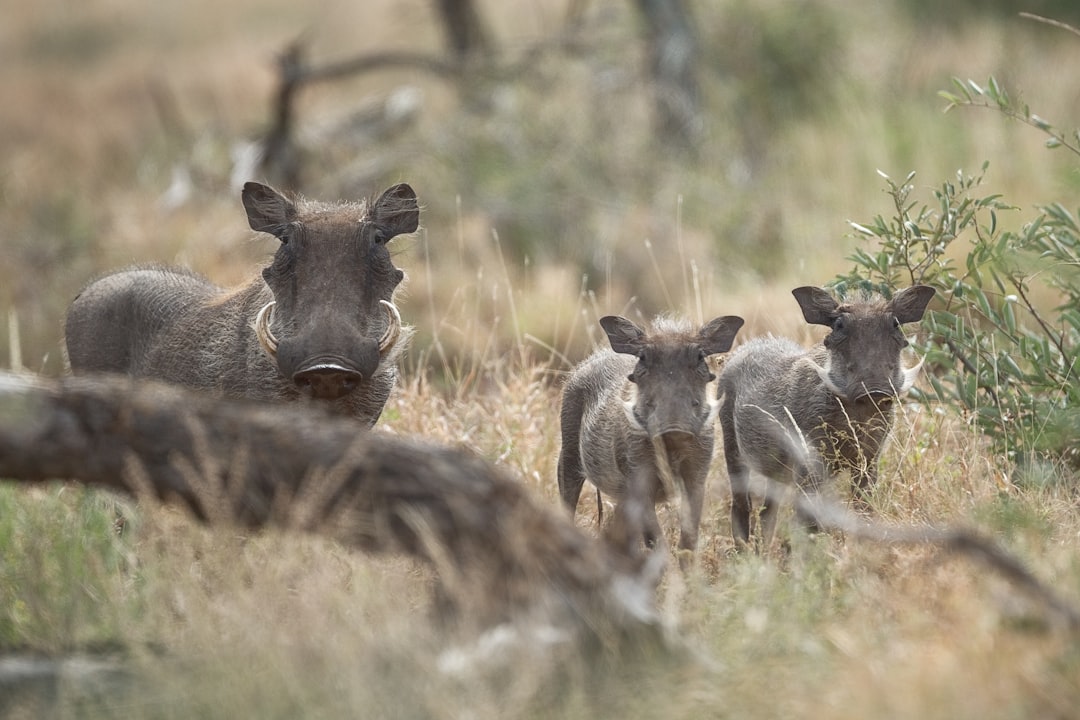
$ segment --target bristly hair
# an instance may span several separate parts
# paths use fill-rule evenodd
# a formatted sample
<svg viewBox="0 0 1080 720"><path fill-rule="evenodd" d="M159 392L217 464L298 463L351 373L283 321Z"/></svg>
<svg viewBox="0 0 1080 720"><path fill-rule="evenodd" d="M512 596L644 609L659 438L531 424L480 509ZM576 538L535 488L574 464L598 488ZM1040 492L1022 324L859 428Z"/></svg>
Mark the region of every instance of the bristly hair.
<svg viewBox="0 0 1080 720"><path fill-rule="evenodd" d="M889 301L876 291L861 288L857 288L838 297L838 310L842 312L853 312L857 309L872 312L882 312Z"/></svg>
<svg viewBox="0 0 1080 720"><path fill-rule="evenodd" d="M697 337L698 329L688 318L672 313L655 316L650 325L649 335L651 340L661 335L667 336L674 340L691 342Z"/></svg>
<svg viewBox="0 0 1080 720"><path fill-rule="evenodd" d="M357 221L364 219L372 205L371 200L365 199L356 201L346 200L331 202L310 199L300 196L295 196L291 198L296 208L297 220L302 221L307 218L318 217L324 217L337 214L343 214Z"/></svg>

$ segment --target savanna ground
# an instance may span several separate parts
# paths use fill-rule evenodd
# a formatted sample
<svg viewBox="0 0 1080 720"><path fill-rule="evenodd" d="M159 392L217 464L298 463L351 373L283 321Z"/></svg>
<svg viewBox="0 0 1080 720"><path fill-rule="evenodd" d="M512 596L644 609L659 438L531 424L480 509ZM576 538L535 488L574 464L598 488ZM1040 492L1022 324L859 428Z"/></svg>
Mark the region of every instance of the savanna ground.
<svg viewBox="0 0 1080 720"><path fill-rule="evenodd" d="M555 504L559 378L600 339L598 316L679 311L696 318L738 313L748 319L741 338L773 332L812 342L788 290L833 279L858 243L845 222L890 212L876 169L931 186L990 160L986 186L1021 209L1000 219L1019 226L1034 203L1076 204L1076 162L1045 150L1039 133L985 111L940 112L950 76L1004 79L1041 114L1068 126L1076 118L1078 37L1030 21L964 8L944 19L916 2L855 9L842 2L696 4L707 128L699 149L688 159L662 150L651 135L636 21L628 2L586 3L583 56L546 56L515 82L478 82L467 103L445 82L400 69L303 90L304 193L325 199L366 195L401 179L414 185L424 206L422 232L397 242L397 263L411 275L401 312L419 331L379 430L467 446L510 469L542 499ZM647 657L589 672L572 659L514 654L478 679L445 672L444 641L429 615L430 573L404 559L364 557L314 538L199 528L182 514L60 484L36 491L0 485L0 654L122 658L123 673L89 689L68 679L51 706L16 698L14 686L0 685L0 710L25 716L226 717L785 717L1075 717L1080 707L1080 644L1038 605L981 566L929 548L884 548L830 535L810 540L793 531L786 557L734 555L727 516L727 481L718 456L712 475L697 567L685 576L670 571L661 587L662 615L693 656L689 662ZM0 148L0 325L0 357L42 374L60 374L63 308L89 278L117 264L160 261L184 263L224 283L239 282L269 255L271 238L251 239L233 182L234 152L267 126L276 52L305 32L313 63L392 48L439 50L442 42L427 2L192 3L153 7L113 0L93 3L4 3L0 33ZM1080 603L1080 517L1073 478L1025 484L960 415L912 406L902 411L873 505L887 523L974 525L996 538L1064 596ZM559 30L563 3L483 4L506 54ZM406 85L422 105L394 131L356 132L357 113ZM594 527L595 503L586 491L577 522Z"/></svg>

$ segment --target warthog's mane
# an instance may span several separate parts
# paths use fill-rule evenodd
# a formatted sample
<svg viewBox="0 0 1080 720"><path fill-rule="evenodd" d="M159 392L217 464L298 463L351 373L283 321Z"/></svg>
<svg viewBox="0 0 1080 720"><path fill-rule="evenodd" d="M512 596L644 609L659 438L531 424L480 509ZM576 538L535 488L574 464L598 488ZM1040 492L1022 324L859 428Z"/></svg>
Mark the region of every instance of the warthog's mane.
<svg viewBox="0 0 1080 720"><path fill-rule="evenodd" d="M301 196L292 197L299 222L310 219L322 219L328 217L338 216L357 221L364 220L372 204L371 200L367 199L356 201L347 200L330 202L308 199Z"/></svg>
<svg viewBox="0 0 1080 720"><path fill-rule="evenodd" d="M698 341L699 328L694 325L689 319L678 315L671 314L659 315L651 321L647 338L649 342L655 342L661 340L671 343L690 344Z"/></svg>
<svg viewBox="0 0 1080 720"><path fill-rule="evenodd" d="M377 199L376 195L356 200L325 201L307 198L301 195L289 195L290 199L294 205L298 220L302 222L306 219L321 219L326 217L339 215L345 218L358 221L367 219L370 211ZM401 210L409 210L407 206L403 204Z"/></svg>
<svg viewBox="0 0 1080 720"><path fill-rule="evenodd" d="M865 314L884 313L889 303L881 294L868 290L858 289L839 297L837 310L844 313Z"/></svg>

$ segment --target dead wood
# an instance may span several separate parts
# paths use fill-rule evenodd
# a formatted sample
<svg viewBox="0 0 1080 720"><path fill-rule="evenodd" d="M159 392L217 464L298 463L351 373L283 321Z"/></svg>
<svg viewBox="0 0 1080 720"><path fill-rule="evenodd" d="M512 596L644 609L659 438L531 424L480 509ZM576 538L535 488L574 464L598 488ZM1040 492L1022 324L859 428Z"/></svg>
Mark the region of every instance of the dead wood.
<svg viewBox="0 0 1080 720"><path fill-rule="evenodd" d="M537 504L525 488L495 466L469 452L369 431L350 419L331 416L313 407L245 404L196 395L175 387L116 378L70 378L54 381L0 373L0 476L22 483L65 478L185 506L201 521L257 528L272 526L320 534L367 552L403 552L435 565L443 593L461 617L486 625L526 614L588 629L588 636L604 641L655 636L654 578L582 533L558 509Z"/></svg>
<svg viewBox="0 0 1080 720"><path fill-rule="evenodd" d="M796 506L799 511L816 522L820 528L841 531L848 537L888 545L927 545L937 547L948 554L970 559L985 565L1015 587L1044 605L1072 631L1080 631L1080 608L1061 596L1029 570L1019 558L1002 547L992 538L974 529L961 527L934 527L896 526L863 519L843 506L821 495L808 495L799 493L796 498Z"/></svg>

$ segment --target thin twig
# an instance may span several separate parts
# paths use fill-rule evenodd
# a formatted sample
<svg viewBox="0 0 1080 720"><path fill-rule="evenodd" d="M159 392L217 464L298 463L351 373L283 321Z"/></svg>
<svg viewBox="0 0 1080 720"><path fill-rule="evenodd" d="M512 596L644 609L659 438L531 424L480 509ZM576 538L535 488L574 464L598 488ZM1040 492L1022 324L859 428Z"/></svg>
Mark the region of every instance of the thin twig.
<svg viewBox="0 0 1080 720"><path fill-rule="evenodd" d="M1028 19L1043 23L1061 29L1063 29L1080 37L1080 30L1066 23L1027 12L1018 12L1019 16Z"/></svg>

